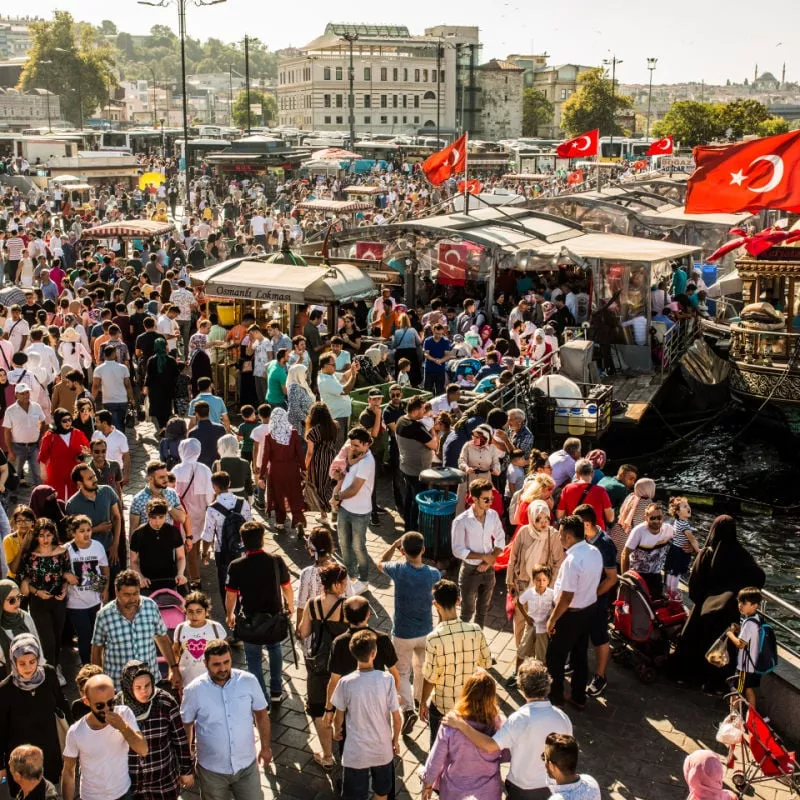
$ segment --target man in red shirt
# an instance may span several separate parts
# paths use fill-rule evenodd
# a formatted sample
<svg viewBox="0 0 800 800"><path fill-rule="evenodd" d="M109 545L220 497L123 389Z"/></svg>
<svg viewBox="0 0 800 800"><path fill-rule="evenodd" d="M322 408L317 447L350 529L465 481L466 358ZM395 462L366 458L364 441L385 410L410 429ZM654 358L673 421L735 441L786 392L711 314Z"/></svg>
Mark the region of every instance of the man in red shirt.
<svg viewBox="0 0 800 800"><path fill-rule="evenodd" d="M565 485L561 493L556 512L557 519L573 514L575 509L582 504L588 504L592 506L596 514L597 524L607 530L614 521L614 511L609 495L605 489L592 483L595 468L587 458L578 459L575 467L576 481Z"/></svg>

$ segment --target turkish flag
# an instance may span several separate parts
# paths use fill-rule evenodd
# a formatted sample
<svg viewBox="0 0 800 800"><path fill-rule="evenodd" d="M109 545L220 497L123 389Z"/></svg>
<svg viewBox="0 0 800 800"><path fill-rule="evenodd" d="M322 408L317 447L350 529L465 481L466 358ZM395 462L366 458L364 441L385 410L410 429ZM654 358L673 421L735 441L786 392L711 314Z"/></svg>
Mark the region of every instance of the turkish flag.
<svg viewBox="0 0 800 800"><path fill-rule="evenodd" d="M368 241L360 241L356 243L355 254L355 259L382 261L384 243Z"/></svg>
<svg viewBox="0 0 800 800"><path fill-rule="evenodd" d="M800 211L800 130L723 147L713 146L699 146L693 149L696 169L688 181L685 209L687 213L721 213L754 212L764 209L777 209L796 213Z"/></svg>
<svg viewBox="0 0 800 800"><path fill-rule="evenodd" d="M465 133L454 142L426 159L421 166L429 182L434 185L439 185L449 178L454 174L464 172L467 152L467 134Z"/></svg>
<svg viewBox="0 0 800 800"><path fill-rule="evenodd" d="M439 284L453 286L464 286L466 282L466 276L468 249L466 244L456 244L441 242L438 248L438 265L439 269L437 281Z"/></svg>
<svg viewBox="0 0 800 800"><path fill-rule="evenodd" d="M467 190L470 194L477 195L482 191L482 183L477 179L464 180L460 181L457 188L459 193L463 193Z"/></svg>
<svg viewBox="0 0 800 800"><path fill-rule="evenodd" d="M584 175L583 170L578 169L570 173L567 180L568 185L578 185L584 181Z"/></svg>
<svg viewBox="0 0 800 800"><path fill-rule="evenodd" d="M647 156L671 155L673 152L673 136L670 135L651 143L645 154Z"/></svg>
<svg viewBox="0 0 800 800"><path fill-rule="evenodd" d="M599 147L599 129L594 129L572 139L566 141L557 146L556 151L557 157L562 158L580 158L598 155Z"/></svg>

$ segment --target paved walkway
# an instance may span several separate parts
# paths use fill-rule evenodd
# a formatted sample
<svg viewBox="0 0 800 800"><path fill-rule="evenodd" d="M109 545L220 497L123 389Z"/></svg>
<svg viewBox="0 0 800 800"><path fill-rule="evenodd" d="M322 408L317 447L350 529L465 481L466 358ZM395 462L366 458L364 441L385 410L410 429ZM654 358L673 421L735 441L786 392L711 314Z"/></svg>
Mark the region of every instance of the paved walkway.
<svg viewBox="0 0 800 800"><path fill-rule="evenodd" d="M717 725L726 712L722 701L660 681L646 687L631 672L612 664L609 673L609 689L600 700L591 700L582 713L568 707L581 748L580 771L594 775L603 789L603 797L618 800L678 800L687 796L681 766L686 754L701 747L723 752L714 739ZM284 647L286 701L271 713L273 762L262 778L264 798L286 800L330 800L335 797L331 778L312 760L312 750L318 747L304 711L305 669L294 667L288 643ZM510 673L514 658L511 629L504 612L504 596L496 595L485 633L497 663L491 671L499 683L503 714L508 715L523 701L520 694L506 689L501 680ZM397 800L420 796L420 784L415 771L428 754L428 728L419 722L410 737L403 737L401 756L397 763ZM145 424L138 426L136 441L131 443L133 484L125 498L128 509L131 497L142 487L145 463L158 452L153 426ZM373 569L370 574L370 600L373 611L372 626L390 632L394 598L389 580ZM283 554L294 580L311 561L293 534L280 531L266 544L266 550ZM383 515L380 529L368 532L368 551L374 561L402 531L402 524L396 518ZM755 796L767 800L784 800L791 795L772 782L759 788ZM213 568L204 571L204 584L216 607L219 602ZM186 799L198 796L185 792Z"/></svg>

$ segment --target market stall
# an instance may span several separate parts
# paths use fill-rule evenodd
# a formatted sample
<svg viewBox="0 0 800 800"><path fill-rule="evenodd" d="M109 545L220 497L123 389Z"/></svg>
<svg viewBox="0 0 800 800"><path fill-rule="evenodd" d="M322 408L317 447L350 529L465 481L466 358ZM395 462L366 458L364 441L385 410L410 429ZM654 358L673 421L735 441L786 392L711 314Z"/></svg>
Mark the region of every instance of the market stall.
<svg viewBox="0 0 800 800"><path fill-rule="evenodd" d="M115 239L122 240L127 246L141 251L145 240L169 236L175 234L175 227L173 223L150 220L131 219L107 223L83 230L81 234L81 241L94 240L111 240Z"/></svg>

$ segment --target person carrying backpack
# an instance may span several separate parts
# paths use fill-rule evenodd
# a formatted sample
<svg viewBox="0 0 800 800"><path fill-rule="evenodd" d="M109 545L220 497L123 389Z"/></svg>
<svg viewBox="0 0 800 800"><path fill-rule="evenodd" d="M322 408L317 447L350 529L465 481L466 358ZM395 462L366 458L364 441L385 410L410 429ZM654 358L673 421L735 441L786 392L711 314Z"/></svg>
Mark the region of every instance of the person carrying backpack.
<svg viewBox="0 0 800 800"><path fill-rule="evenodd" d="M230 476L225 471L212 474L212 486L216 500L206 511L201 539L203 564L208 565L210 552L213 547L220 594L224 609L225 605L225 585L228 567L231 562L244 554L245 550L241 539L240 530L245 521L252 521L252 512L247 501L236 497L230 490Z"/></svg>
<svg viewBox="0 0 800 800"><path fill-rule="evenodd" d="M752 708L756 709L756 690L760 685L761 675L774 671L777 665L777 645L773 627L765 622L758 612L762 602L762 591L755 587L746 587L739 591L737 598L739 611L742 616L739 625L733 624L727 634L728 638L739 650L737 665L738 682L736 687Z"/></svg>

